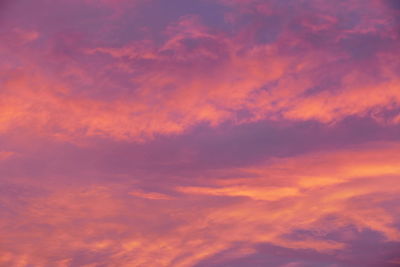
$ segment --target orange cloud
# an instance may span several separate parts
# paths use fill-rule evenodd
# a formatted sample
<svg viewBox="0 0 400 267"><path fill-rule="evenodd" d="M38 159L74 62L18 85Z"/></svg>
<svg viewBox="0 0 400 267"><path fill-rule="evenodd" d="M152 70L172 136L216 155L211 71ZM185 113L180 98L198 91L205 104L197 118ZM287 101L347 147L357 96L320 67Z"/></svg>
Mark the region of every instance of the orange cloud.
<svg viewBox="0 0 400 267"><path fill-rule="evenodd" d="M8 158L15 154L16 153L4 151L0 151L0 160L3 160Z"/></svg>
<svg viewBox="0 0 400 267"><path fill-rule="evenodd" d="M317 35L325 31L332 31L333 36L327 46L315 49L308 39L285 28L275 41L265 44L252 44L250 47L242 35L252 29L244 28L234 36L213 29L202 24L200 18L193 16L184 16L178 21L166 26L164 43L158 44L150 39L131 42L119 47L72 47L72 52L85 59L81 62L71 61L67 58L53 59L47 55L49 62L65 61L66 68L50 73L33 55L32 48L26 45L20 47L2 46L3 53L14 54L21 53L14 58L22 63L18 70L4 63L2 68L5 79L1 94L0 119L0 131L6 132L16 127L24 127L71 140L84 136L107 136L112 138L142 141L159 134L178 134L199 123L205 122L214 126L225 122L240 123L264 119L305 120L318 120L325 123L336 122L348 116L368 116L385 123L397 123L397 117L386 117L385 110L398 108L400 100L398 69L396 42L390 24L380 20L384 14L379 8L371 17L364 18L370 25L369 29L356 27L350 31L336 31L340 19L323 8L320 18L305 14L301 19L302 30ZM352 57L351 50L340 43L350 38L362 38L368 34L373 34L378 43L374 56L366 59L368 64ZM111 88L118 87L120 83L129 89L117 88L114 98L92 97L91 92L100 91L100 87ZM90 61L103 62L94 71ZM39 33L25 34L29 40L36 38ZM388 44L388 49L378 47L386 40ZM311 24L313 20L320 21L321 25ZM367 64L375 66L367 70ZM246 116L239 115L246 110Z"/></svg>
<svg viewBox="0 0 400 267"><path fill-rule="evenodd" d="M297 145L303 141L315 148L312 130L285 145L289 153L259 153L269 143L259 144L267 139L250 140L225 151L238 153L236 162L210 154L218 148L208 148L226 137L211 129L218 126L227 137L240 127L230 129L227 124L263 123L267 120L292 125L289 130L297 131L297 122L316 121L328 132L347 117L363 117L372 120L391 135L400 121L400 60L397 5L388 1L295 1L288 5L279 0L243 0L195 1L193 15L187 14L187 6L164 12L162 1L86 0L51 5L47 0L31 6L27 1L13 1L6 16L0 15L5 28L0 34L0 142L7 144L0 152L0 237L0 266L167 266L190 267L209 261L219 264L258 254L264 245L281 248L297 255L306 251L322 257L326 256L348 265L365 264L351 247L373 235L385 251L400 244L399 209L400 143L379 142L298 155ZM160 135L179 135L200 123L210 126L204 134L151 141ZM399 259L364 249L363 258L370 252L381 262L397 264ZM84 143L89 138L101 136L109 141L92 139L90 149L64 142ZM43 10L50 15L33 21L30 15ZM201 9L209 4L216 13L207 18ZM296 258L283 266L301 266ZM263 160L259 157L277 154L282 157ZM364 138L349 137L347 141L363 142ZM164 18L154 18L153 9L157 9ZM274 139L283 144L287 137L278 137ZM37 141L34 149L23 146ZM140 156L139 162L123 170ZM352 131L363 135L363 128Z"/></svg>
<svg viewBox="0 0 400 267"><path fill-rule="evenodd" d="M167 195L161 193L153 192L147 192L140 190L136 190L129 193L129 194L133 196L147 199L156 200L167 200L171 199L171 197Z"/></svg>
<svg viewBox="0 0 400 267"><path fill-rule="evenodd" d="M266 243L295 250L310 249L320 253L340 255L361 232L367 229L381 233L388 241L400 242L400 232L395 226L399 219L400 209L384 204L398 199L400 188L397 181L400 174L399 163L399 143L374 144L326 153L316 153L283 159L241 170L252 174L249 178L227 178L220 180L209 176L199 180L205 186L176 186L178 193L172 198L159 193L133 190L121 184L113 184L81 187L48 185L42 188L52 193L30 198L15 211L25 215L17 221L13 220L13 229L10 220L3 220L1 225L12 230L2 233L2 263L13 266L34 263L38 266L67 266L71 264L105 264L109 266L192 266L223 251L231 249L237 250L243 257L255 252L254 245ZM329 236L336 231L340 233L350 226L355 226L354 233L344 235L337 239ZM79 251L87 251L87 260L80 262L74 256ZM297 231L305 232L301 238L290 237ZM224 260L230 259L226 254Z"/></svg>
<svg viewBox="0 0 400 267"><path fill-rule="evenodd" d="M299 195L299 192L297 188L273 187L265 187L267 188L257 187L238 186L234 187L213 188L195 187L187 187L179 188L179 190L185 193L190 194L201 194L221 196L241 197L247 197L251 198L255 200L267 200L271 201L278 200L282 198L291 197Z"/></svg>

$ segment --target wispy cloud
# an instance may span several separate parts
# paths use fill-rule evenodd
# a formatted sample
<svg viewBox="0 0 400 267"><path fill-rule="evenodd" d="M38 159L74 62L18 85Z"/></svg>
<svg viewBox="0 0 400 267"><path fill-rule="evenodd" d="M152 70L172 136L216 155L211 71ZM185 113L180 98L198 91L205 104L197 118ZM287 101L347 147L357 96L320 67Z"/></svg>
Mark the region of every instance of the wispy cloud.
<svg viewBox="0 0 400 267"><path fill-rule="evenodd" d="M362 1L280 0L192 0L139 0L31 1L20 0L0 3L0 244L0 266L7 266L212 266L397 266L400 237L399 226L400 124L400 85L399 6L395 0Z"/></svg>

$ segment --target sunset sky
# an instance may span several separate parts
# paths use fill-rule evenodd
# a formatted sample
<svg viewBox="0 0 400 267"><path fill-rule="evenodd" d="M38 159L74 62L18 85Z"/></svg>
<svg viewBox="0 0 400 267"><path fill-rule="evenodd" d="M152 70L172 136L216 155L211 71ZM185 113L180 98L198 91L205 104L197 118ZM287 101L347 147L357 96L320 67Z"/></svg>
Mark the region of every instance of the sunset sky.
<svg viewBox="0 0 400 267"><path fill-rule="evenodd" d="M400 0L0 0L0 267L400 267Z"/></svg>

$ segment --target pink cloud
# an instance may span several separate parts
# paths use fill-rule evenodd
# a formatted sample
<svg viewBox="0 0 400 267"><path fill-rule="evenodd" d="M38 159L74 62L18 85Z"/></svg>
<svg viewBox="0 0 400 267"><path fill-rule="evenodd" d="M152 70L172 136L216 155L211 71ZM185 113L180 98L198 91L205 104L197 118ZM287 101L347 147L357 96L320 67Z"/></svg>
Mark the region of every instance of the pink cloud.
<svg viewBox="0 0 400 267"><path fill-rule="evenodd" d="M399 174L400 70L398 19L399 7L392 1L284 1L273 0L195 1L171 0L168 5L161 1L92 0L51 2L40 0L33 3L22 0L1 4L0 67L0 265L9 266L253 266L259 263L268 266L370 266L396 265L399 241Z"/></svg>
<svg viewBox="0 0 400 267"><path fill-rule="evenodd" d="M394 44L395 40L390 35L391 28L384 19L383 14L379 9L368 22L372 28L365 29L358 25L349 30L338 30L340 19L332 14L311 15L307 14L299 18L301 30L306 33L318 35L328 31L333 41L325 48L314 49L309 40L287 27L273 43L254 45L250 49L240 36L251 29L244 28L237 35L229 36L225 33L216 31L202 24L199 18L186 16L168 25L165 32L166 39L160 46L151 40L136 41L119 47L108 47L72 48L71 53L85 57L88 62L100 60L104 66L96 66L95 73L91 72L92 67L85 62L71 61L70 56L59 58L70 66L52 74L62 79L55 79L40 65L36 64L39 59L28 55L32 49L24 48L25 57L21 58L23 64L14 76L10 76L6 85L2 113L14 115L3 115L4 131L16 124L30 127L27 122L35 122L35 127L54 135L74 136L78 133L85 135L102 135L120 139L142 140L157 134L178 134L199 123L206 122L212 125L217 125L227 121L239 123L264 119L307 120L317 120L327 123L335 122L349 116L370 116L390 107L397 107L400 97L398 88L397 61L390 56L397 51L393 45L390 50L378 50L374 61L367 64L375 64L374 70L378 73L371 76L350 57L346 47L340 47L341 40L373 32L376 37ZM91 98L90 92L100 87L114 86L122 82L133 89L129 96L122 94L112 101ZM327 74L335 79L336 84L312 93L307 93L320 85ZM249 115L245 118L239 118L237 113L245 109ZM82 91L82 87L88 87L89 94L75 93ZM18 107L12 104L23 100L24 104ZM71 83L71 79L78 79L79 84ZM375 26L385 27L385 31L379 30ZM396 122L396 117L384 120ZM39 91L41 95L27 96ZM103 74L108 78L95 79ZM112 76L125 77L120 81ZM74 40L66 42L74 46ZM40 112L34 108L40 104ZM329 12L322 8L320 12ZM16 116L23 118L14 120Z"/></svg>
<svg viewBox="0 0 400 267"><path fill-rule="evenodd" d="M243 257L254 252L256 244L267 243L290 249L310 249L326 255L342 255L354 239L361 238L361 233L368 229L381 233L387 239L379 242L400 241L400 234L395 225L398 221L398 210L384 204L397 199L400 188L395 184L400 171L398 167L398 144L385 144L381 146L372 145L329 153L317 153L285 159L278 159L273 163L257 165L245 171L256 174L253 178L221 180L206 176L203 181L210 185L214 184L214 189L201 187L179 187L184 194L170 199L161 193L148 192L144 190L131 190L123 184L111 183L80 188L61 184L55 187L50 185L43 188L52 192L32 197L28 197L17 211L25 214L23 218L2 221L3 226L14 230L3 232L2 246L8 256L2 259L3 264L17 264L23 258L26 262L38 264L87 264L91 263L126 266L143 264L148 265L156 264L182 266L192 266L213 255L232 247L239 241L243 244L238 249L243 252ZM351 237L328 238L332 232L352 226L356 228ZM301 240L289 236L295 231L309 231ZM87 260L75 258L76 251L87 251ZM276 180L272 188L269 176ZM158 255L156 259L151 255Z"/></svg>

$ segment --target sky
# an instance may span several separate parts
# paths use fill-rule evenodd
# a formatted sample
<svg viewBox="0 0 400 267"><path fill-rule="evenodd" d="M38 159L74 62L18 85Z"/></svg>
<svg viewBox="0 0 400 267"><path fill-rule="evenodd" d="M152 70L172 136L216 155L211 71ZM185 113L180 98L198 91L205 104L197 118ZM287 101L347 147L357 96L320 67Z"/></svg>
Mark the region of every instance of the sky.
<svg viewBox="0 0 400 267"><path fill-rule="evenodd" d="M57 0L0 0L0 267L393 267L400 266L400 0Z"/></svg>

